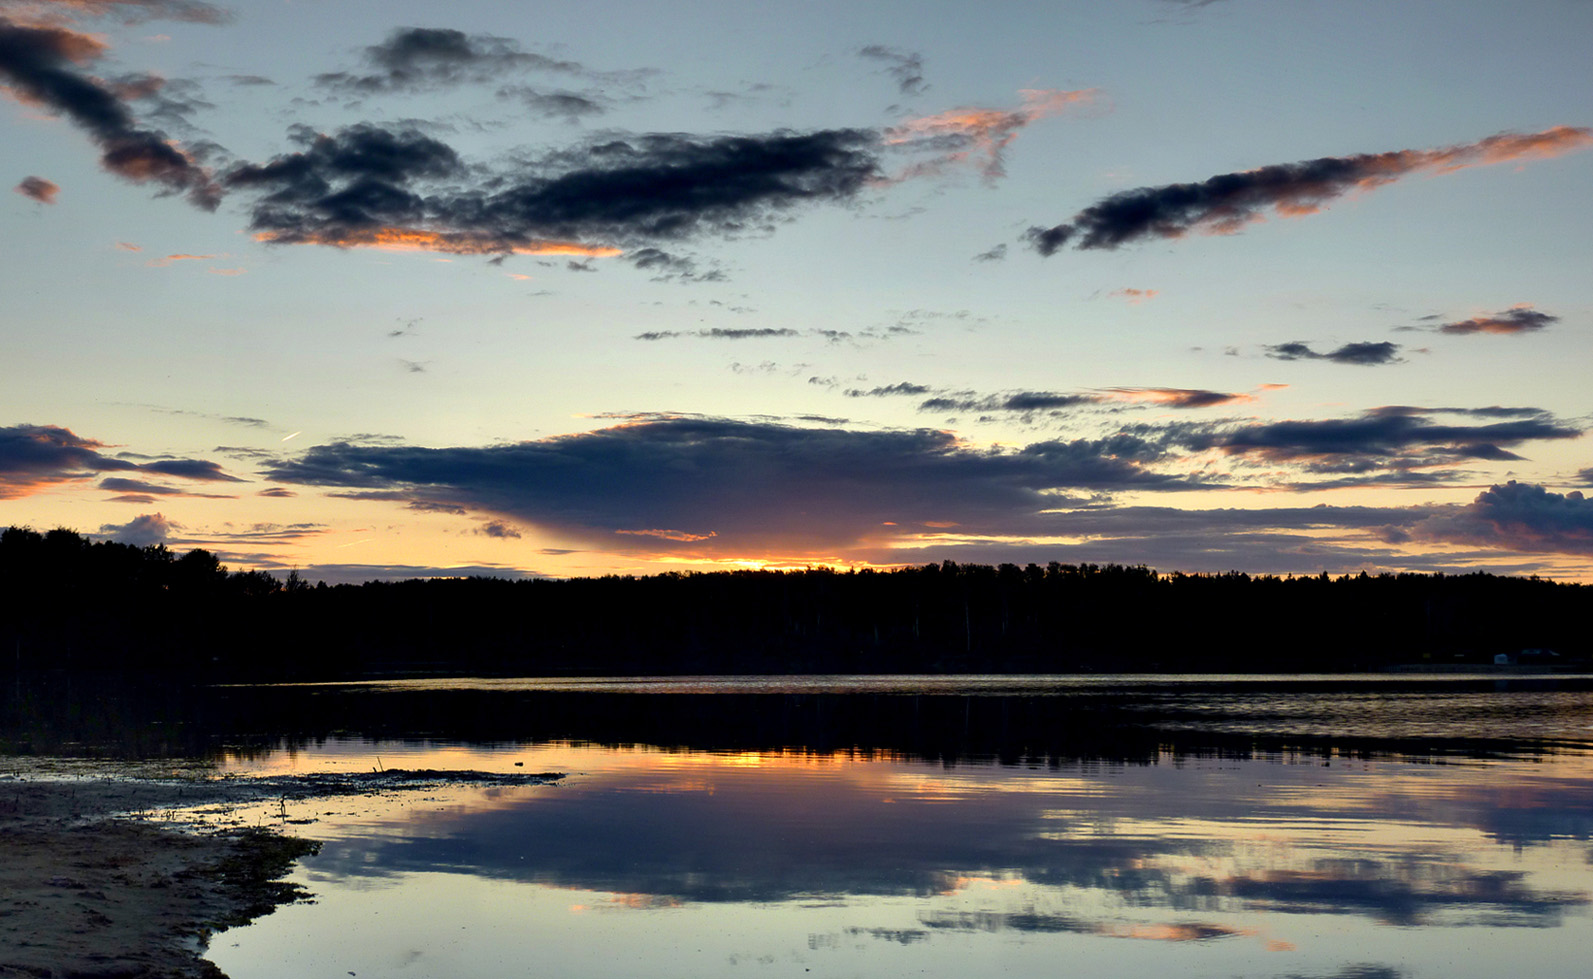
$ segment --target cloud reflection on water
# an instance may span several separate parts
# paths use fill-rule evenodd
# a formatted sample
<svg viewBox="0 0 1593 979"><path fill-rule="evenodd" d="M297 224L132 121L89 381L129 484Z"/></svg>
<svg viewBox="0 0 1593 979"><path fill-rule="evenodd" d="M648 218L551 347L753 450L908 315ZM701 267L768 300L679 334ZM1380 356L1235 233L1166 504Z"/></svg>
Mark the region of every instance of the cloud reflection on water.
<svg viewBox="0 0 1593 979"><path fill-rule="evenodd" d="M927 907L919 922L926 928L1066 932L1120 937L1206 940L1239 933L1227 916L1270 914L1352 916L1388 925L1550 927L1589 905L1589 894L1539 876L1570 847L1584 863L1593 819L1593 785L1585 760L1561 760L1540 776L1492 765L1284 764L1254 760L1044 771L965 765L951 771L916 762L766 757L753 767L745 759L693 754L581 775L554 789L492 789L445 808L408 810L336 835L308 868L323 881L441 871L615 895L637 904L945 899L966 896L970 879L1016 884L1031 899L1067 909Z"/></svg>

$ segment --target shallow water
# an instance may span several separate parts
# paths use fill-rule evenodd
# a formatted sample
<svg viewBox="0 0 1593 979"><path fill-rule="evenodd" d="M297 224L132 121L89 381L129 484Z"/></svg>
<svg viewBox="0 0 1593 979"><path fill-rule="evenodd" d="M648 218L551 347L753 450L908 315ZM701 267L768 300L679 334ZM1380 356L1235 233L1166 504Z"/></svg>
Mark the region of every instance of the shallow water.
<svg viewBox="0 0 1593 979"><path fill-rule="evenodd" d="M1013 976L1412 977L1583 976L1593 928L1593 696L1585 681L1323 679L1287 682L1149 679L992 685L847 687L833 680L633 682L626 693L496 682L304 691L341 712L368 700L411 718L397 737L346 730L223 755L233 771L361 771L379 767L569 772L561 784L341 799L281 807L290 828L326 843L297 873L318 898L217 936L210 957L234 979L333 976ZM515 707L487 727L496 739L448 737L442 719L460 717L450 696ZM582 737L502 738L519 712L528 731L580 729ZM1108 726L1083 733L1062 723L1076 715ZM914 718L926 730L887 736Z"/></svg>

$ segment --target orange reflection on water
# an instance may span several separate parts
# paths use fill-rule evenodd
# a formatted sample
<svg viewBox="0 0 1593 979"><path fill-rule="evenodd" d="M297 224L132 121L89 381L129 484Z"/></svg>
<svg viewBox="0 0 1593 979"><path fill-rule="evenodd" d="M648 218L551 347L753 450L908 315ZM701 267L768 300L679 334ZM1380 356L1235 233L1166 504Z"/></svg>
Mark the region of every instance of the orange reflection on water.
<svg viewBox="0 0 1593 979"><path fill-rule="evenodd" d="M1108 937L1174 942L1203 941L1240 935L1255 935L1255 929L1241 929L1202 923L1138 923L1134 924L1102 924L1096 930L1096 934Z"/></svg>

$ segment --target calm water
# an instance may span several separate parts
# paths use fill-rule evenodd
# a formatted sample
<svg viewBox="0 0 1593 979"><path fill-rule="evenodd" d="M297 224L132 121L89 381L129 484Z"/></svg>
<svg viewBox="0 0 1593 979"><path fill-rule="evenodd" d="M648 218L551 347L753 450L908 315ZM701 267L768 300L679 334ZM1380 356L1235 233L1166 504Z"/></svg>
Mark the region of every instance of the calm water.
<svg viewBox="0 0 1593 979"><path fill-rule="evenodd" d="M247 691L297 727L272 745L238 700L215 736L223 765L238 772L361 771L382 767L569 772L562 784L338 799L254 814L326 843L297 873L317 898L216 937L210 957L234 979L346 976L1008 976L1413 977L1586 977L1593 921L1593 681L1337 677L1060 680L995 678L417 682Z"/></svg>

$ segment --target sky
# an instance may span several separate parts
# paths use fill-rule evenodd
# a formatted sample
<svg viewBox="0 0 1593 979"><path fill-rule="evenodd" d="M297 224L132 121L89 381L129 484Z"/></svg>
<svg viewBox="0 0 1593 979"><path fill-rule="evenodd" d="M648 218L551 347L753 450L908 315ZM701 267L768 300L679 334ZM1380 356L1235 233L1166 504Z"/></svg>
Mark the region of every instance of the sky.
<svg viewBox="0 0 1593 979"><path fill-rule="evenodd" d="M1143 564L1163 571L1279 574L1487 571L1593 582L1593 276L1593 73L1591 1L1142 0L1010 3L455 2L323 0L0 0L0 526L67 527L99 539L213 550L227 565L334 582L436 575L573 576L770 567L886 567L934 562Z"/></svg>

